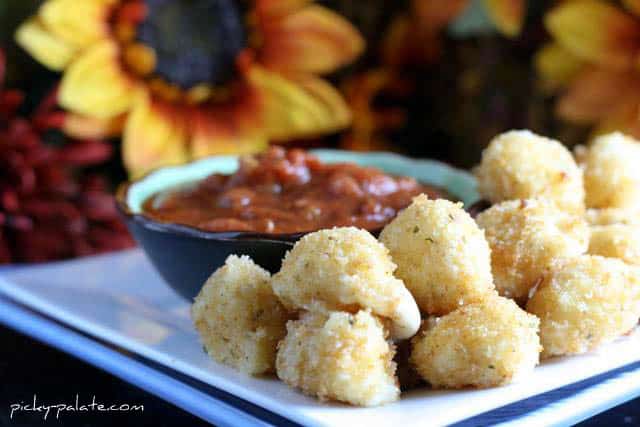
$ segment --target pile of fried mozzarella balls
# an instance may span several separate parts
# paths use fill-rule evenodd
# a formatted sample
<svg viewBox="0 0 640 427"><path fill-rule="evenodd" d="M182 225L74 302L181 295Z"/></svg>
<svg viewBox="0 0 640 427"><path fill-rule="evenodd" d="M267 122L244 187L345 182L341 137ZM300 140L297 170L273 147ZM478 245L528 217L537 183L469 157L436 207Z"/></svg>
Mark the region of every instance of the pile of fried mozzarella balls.
<svg viewBox="0 0 640 427"><path fill-rule="evenodd" d="M209 278L192 306L192 316L207 352L216 360L248 374L257 375L275 372L283 382L321 400L334 400L362 406L380 405L399 399L400 390L428 382L433 388L494 387L531 372L541 358L584 353L631 331L640 319L640 221L635 220L640 202L640 143L618 133L598 138L589 148L581 147L575 157L559 142L524 131L511 131L496 137L484 151L481 163L475 170L481 195L493 205L473 219L460 204L421 195L382 230L378 240L365 230L345 226L306 234L284 258L280 271L272 276L246 256L232 256Z"/></svg>

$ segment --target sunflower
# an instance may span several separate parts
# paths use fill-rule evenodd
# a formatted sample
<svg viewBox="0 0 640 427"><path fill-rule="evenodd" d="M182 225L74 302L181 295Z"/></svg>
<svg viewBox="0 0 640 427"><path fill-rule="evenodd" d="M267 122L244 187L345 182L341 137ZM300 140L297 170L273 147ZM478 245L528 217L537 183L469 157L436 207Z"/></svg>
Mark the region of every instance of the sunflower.
<svg viewBox="0 0 640 427"><path fill-rule="evenodd" d="M134 177L162 165L178 163L211 154L255 152L264 149L269 142L316 136L337 131L350 124L350 111L334 87L317 75L330 72L354 60L365 47L361 36L351 24L332 11L306 0L46 0L36 15L21 25L16 33L16 41L47 68L64 72L59 89L58 104L67 111L64 129L75 136L105 137L123 133L123 161Z"/></svg>
<svg viewBox="0 0 640 427"><path fill-rule="evenodd" d="M382 52L383 62L395 66L410 64L420 64L434 62L439 56L441 52L441 38L443 30L454 20L469 8L471 4L471 0L451 0L444 2L440 0L411 0L408 11L396 17L392 22L383 41ZM484 10L497 29L505 36L513 38L520 34L526 16L527 6L527 0L483 0Z"/></svg>
<svg viewBox="0 0 640 427"><path fill-rule="evenodd" d="M409 95L414 86L409 80L396 75L388 68L372 68L352 76L343 83L342 90L351 109L353 118L351 126L341 139L341 147L352 151L397 151L398 147L394 146L388 139L389 134L394 132L406 125L407 119L406 111L400 106L394 105L393 101ZM385 103L376 102L377 97L385 97Z"/></svg>
<svg viewBox="0 0 640 427"><path fill-rule="evenodd" d="M412 93L413 80L407 72L414 66L418 67L435 63L441 57L443 33L447 26L471 6L471 0L411 0L407 8L392 19L381 40L379 64L350 77L345 84L343 92L353 114L353 122L350 128L342 137L341 146L348 149L361 151L378 150L399 150L388 140L390 134L401 129L407 123L407 113L403 107L375 102L379 98L398 101ZM497 29L505 36L513 38L519 35L526 17L527 5L526 0L483 0L483 9Z"/></svg>
<svg viewBox="0 0 640 427"><path fill-rule="evenodd" d="M620 6L608 1L598 0L575 0L562 2L548 12L545 17L545 25L553 40L537 53L535 61L544 89L554 94L559 94L556 105L556 112L559 117L573 123L593 126L595 135L618 129L640 138L640 73L638 69L638 60L640 53L640 0L623 0Z"/></svg>

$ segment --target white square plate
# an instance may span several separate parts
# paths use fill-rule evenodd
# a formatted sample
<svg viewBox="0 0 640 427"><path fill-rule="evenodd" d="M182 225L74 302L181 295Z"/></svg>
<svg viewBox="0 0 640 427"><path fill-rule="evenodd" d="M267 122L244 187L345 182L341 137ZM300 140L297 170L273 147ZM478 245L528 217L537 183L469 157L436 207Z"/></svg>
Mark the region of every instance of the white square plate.
<svg viewBox="0 0 640 427"><path fill-rule="evenodd" d="M399 402L375 408L356 408L334 403L322 403L301 394L273 378L249 378L213 361L204 352L189 318L189 303L173 292L155 272L140 250L134 250L109 255L32 267L15 267L0 269L0 293L10 300L17 302L62 324L102 341L136 354L154 363L212 386L293 422L305 425L392 425L401 426L453 424L474 425L504 422L538 425L561 424L575 422L640 394L640 334L635 332L590 354L545 362L529 375L508 386L484 390L436 391L425 389L405 393ZM6 309L4 323L20 324L19 312ZM191 408L208 404L201 394L193 394ZM110 366L126 362L113 355ZM131 369L148 369L134 361ZM91 340L86 341L86 352L90 351ZM207 419L206 412L192 411ZM188 386L182 393L190 393Z"/></svg>

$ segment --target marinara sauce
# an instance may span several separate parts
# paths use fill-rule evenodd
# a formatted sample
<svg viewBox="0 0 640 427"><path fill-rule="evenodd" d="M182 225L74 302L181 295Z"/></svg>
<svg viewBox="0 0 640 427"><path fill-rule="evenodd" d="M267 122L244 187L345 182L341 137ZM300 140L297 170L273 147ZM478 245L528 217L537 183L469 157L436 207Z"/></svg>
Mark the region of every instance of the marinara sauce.
<svg viewBox="0 0 640 427"><path fill-rule="evenodd" d="M390 176L377 169L349 163L329 164L321 163L318 158L300 149L286 150L279 147L273 147L261 155L241 157L238 171L231 175L214 174L196 183L158 193L145 202L144 209L146 215L160 221L189 225L209 231L247 231L276 234L300 233L338 226L354 226L370 230L380 229L395 217L398 211L409 205L414 196L425 192L431 198L447 197L444 193L432 187L418 183L414 178Z"/></svg>

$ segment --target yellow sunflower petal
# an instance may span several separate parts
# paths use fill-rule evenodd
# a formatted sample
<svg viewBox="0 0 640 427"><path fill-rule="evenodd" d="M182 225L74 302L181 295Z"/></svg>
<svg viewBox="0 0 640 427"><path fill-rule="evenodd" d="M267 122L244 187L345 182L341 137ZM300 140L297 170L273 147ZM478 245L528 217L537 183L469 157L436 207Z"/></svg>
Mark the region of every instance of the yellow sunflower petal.
<svg viewBox="0 0 640 427"><path fill-rule="evenodd" d="M100 119L80 115L68 112L65 116L62 128L66 134L79 139L100 139L114 137L119 135L123 132L126 116L125 114L109 119Z"/></svg>
<svg viewBox="0 0 640 427"><path fill-rule="evenodd" d="M484 0L485 7L492 20L500 31L507 36L512 37L518 36L522 28L526 13L526 0Z"/></svg>
<svg viewBox="0 0 640 427"><path fill-rule="evenodd" d="M268 145L268 140L262 128L248 128L238 127L227 121L221 120L221 117L203 111L202 113L196 114L192 129L193 133L191 143L191 153L194 158L199 158L213 155L228 154L249 154L263 151Z"/></svg>
<svg viewBox="0 0 640 427"><path fill-rule="evenodd" d="M129 115L126 124L123 139L123 159L125 166L133 178L138 177L160 166L183 163L189 159L187 144L188 144L188 134L185 117L182 111L172 107L171 105L153 101L147 94L138 98L132 111Z"/></svg>
<svg viewBox="0 0 640 427"><path fill-rule="evenodd" d="M352 117L351 111L341 95L331 84L324 80L310 75L306 75L296 79L294 81L311 96L316 99L317 102L322 104L325 110L329 112L330 120L326 123L326 127L323 133L337 131L345 128L351 123Z"/></svg>
<svg viewBox="0 0 640 427"><path fill-rule="evenodd" d="M345 127L350 123L350 113L342 97L332 86L321 80L310 76L295 79L282 76L254 66L249 74L249 80L261 90L264 109L265 126L271 139L282 140L315 136L322 134L336 131Z"/></svg>
<svg viewBox="0 0 640 427"><path fill-rule="evenodd" d="M109 13L113 4L118 0L47 0L40 9L38 15L45 27L59 38L78 48L84 48L108 36L109 32Z"/></svg>
<svg viewBox="0 0 640 427"><path fill-rule="evenodd" d="M32 18L20 25L15 34L16 43L24 49L39 62L51 69L57 71L63 70L68 64L74 56L76 52L75 48L49 32L36 18Z"/></svg>
<svg viewBox="0 0 640 427"><path fill-rule="evenodd" d="M279 70L321 73L330 72L353 61L364 49L364 40L356 29L346 19L324 7L315 5L311 5L281 18L270 22L263 25L263 45L260 51L260 61L267 66Z"/></svg>
<svg viewBox="0 0 640 427"><path fill-rule="evenodd" d="M640 45L640 22L621 10L606 2L597 0L575 0L562 3L548 14L545 19L545 25L557 42L577 56L590 61L606 66L620 68L628 68L634 63L635 55Z"/></svg>
<svg viewBox="0 0 640 427"><path fill-rule="evenodd" d="M535 67L542 80L543 88L548 91L553 91L568 84L579 72L584 65L583 61L560 45L556 43L548 43L537 52L534 58Z"/></svg>
<svg viewBox="0 0 640 427"><path fill-rule="evenodd" d="M216 154L246 154L262 151L269 144L263 115L264 107L262 95L259 89L249 84L244 84L235 88L234 96L225 102L200 106L192 115L190 120L192 136L190 147L192 155L197 158Z"/></svg>
<svg viewBox="0 0 640 427"><path fill-rule="evenodd" d="M577 75L565 93L558 101L556 109L559 116L572 122L589 124L599 120L616 110L629 91L634 92L636 87L640 87L638 80L631 72L615 72L601 68L586 68Z"/></svg>
<svg viewBox="0 0 640 427"><path fill-rule="evenodd" d="M622 0L623 5L627 8L626 9L638 16L640 16L640 0Z"/></svg>
<svg viewBox="0 0 640 427"><path fill-rule="evenodd" d="M101 119L112 118L129 110L133 101L138 83L125 73L119 61L117 47L113 42L104 41L90 48L69 66L62 80L59 95L59 102L61 106L76 113Z"/></svg>

